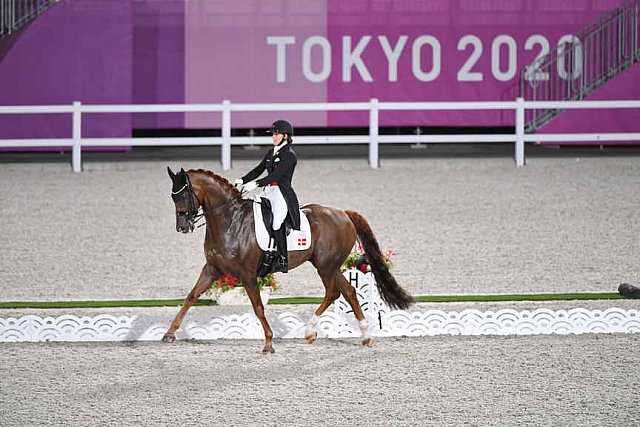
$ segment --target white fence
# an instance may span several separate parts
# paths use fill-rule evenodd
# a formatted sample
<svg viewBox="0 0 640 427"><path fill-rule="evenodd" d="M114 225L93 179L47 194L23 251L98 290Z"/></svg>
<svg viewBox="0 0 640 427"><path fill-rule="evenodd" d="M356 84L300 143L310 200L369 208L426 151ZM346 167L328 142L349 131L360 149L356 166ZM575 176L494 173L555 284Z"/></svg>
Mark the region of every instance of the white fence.
<svg viewBox="0 0 640 427"><path fill-rule="evenodd" d="M510 142L515 144L515 164L520 167L525 164L525 142L612 141L640 141L640 132L610 133L530 134L525 134L525 111L531 109L640 109L640 100L590 101L529 101L519 98L513 101L479 102L379 102L376 98L367 102L333 103L232 103L226 100L219 104L165 104L143 105L84 105L77 101L70 105L28 106L0 106L0 114L52 114L69 113L73 116L71 138L10 139L0 140L0 147L72 147L72 170L77 173L82 170L82 148L93 146L189 146L202 145L221 146L221 161L223 170L231 169L231 145L256 144L271 144L270 140L258 137L231 137L232 112L317 111L369 111L369 135L310 136L298 137L295 144L369 144L369 163L371 168L379 168L378 144L411 143L445 143ZM159 113L164 112L222 112L221 137L173 138L83 138L81 133L82 115L88 113ZM433 110L437 111L488 110L515 110L515 134L387 135L379 135L379 111Z"/></svg>

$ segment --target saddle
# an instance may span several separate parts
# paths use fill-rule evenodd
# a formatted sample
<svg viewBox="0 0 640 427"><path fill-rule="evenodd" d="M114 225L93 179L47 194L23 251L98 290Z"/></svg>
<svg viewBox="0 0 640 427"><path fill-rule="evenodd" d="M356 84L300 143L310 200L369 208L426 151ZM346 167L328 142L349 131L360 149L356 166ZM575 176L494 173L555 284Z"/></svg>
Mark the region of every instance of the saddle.
<svg viewBox="0 0 640 427"><path fill-rule="evenodd" d="M275 243L273 234L273 216L270 203L268 199L255 196L253 206L255 233L258 245L264 251L271 251L275 250ZM287 239L287 248L289 252L309 249L311 245L311 231L309 222L304 210L300 210L300 230L293 229L286 219L283 225L286 229Z"/></svg>

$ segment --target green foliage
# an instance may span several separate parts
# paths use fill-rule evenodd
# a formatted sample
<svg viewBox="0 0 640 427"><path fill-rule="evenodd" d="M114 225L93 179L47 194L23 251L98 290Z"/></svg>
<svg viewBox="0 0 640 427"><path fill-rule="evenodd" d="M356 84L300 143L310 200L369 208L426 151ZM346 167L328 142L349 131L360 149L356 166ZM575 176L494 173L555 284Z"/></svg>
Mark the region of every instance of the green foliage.
<svg viewBox="0 0 640 427"><path fill-rule="evenodd" d="M214 292L224 293L237 287L244 287L241 281L237 278L228 274L223 274L220 278L213 282L204 294L206 295L210 295ZM261 290L266 287L271 288L272 292L280 289L281 287L277 282L274 275L271 273L263 277L258 277L257 282L260 289Z"/></svg>
<svg viewBox="0 0 640 427"><path fill-rule="evenodd" d="M340 270L345 271L354 268L364 273L371 271L370 264L362 246L359 243L352 251L342 264ZM393 268L393 264L391 257L398 254L389 248L387 251L383 253L383 259L388 269Z"/></svg>

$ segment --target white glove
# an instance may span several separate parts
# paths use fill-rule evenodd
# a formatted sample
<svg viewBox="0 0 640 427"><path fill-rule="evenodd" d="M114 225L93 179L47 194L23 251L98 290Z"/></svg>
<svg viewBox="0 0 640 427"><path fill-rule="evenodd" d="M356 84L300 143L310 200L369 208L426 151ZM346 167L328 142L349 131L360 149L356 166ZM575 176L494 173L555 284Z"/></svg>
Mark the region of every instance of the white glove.
<svg viewBox="0 0 640 427"><path fill-rule="evenodd" d="M243 189L245 192L249 192L257 188L258 186L256 182L255 181L251 181L243 185Z"/></svg>
<svg viewBox="0 0 640 427"><path fill-rule="evenodd" d="M237 179L234 181L234 185L236 189L241 190L241 189L243 185L243 180L241 179Z"/></svg>

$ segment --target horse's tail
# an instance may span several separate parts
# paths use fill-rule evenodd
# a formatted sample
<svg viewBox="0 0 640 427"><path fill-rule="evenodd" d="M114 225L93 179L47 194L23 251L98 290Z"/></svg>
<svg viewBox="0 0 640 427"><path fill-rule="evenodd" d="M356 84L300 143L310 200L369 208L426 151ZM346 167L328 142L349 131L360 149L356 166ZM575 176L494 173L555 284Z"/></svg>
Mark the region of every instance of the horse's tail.
<svg viewBox="0 0 640 427"><path fill-rule="evenodd" d="M367 220L358 212L347 210L346 213L354 225L359 239L364 248L365 253L370 266L376 280L377 287L381 294L382 298L390 307L398 309L406 309L415 301L411 295L398 284L390 272L385 262L374 234Z"/></svg>

